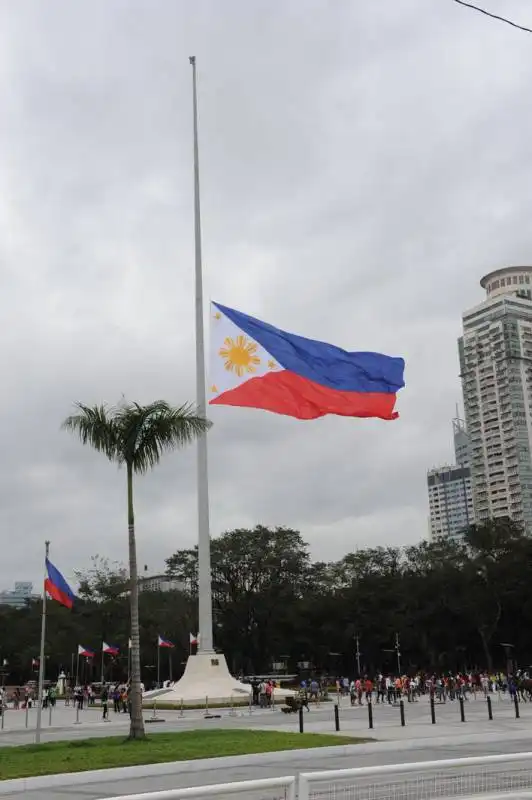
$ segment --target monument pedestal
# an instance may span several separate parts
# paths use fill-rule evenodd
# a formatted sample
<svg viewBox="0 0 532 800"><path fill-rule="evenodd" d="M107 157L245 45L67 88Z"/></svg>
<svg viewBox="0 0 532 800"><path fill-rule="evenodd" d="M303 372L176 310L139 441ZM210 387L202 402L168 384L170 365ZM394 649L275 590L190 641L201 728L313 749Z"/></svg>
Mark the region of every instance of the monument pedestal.
<svg viewBox="0 0 532 800"><path fill-rule="evenodd" d="M164 704L168 703L180 706L181 702L185 705L197 705L205 703L207 697L209 705L248 700L252 690L251 685L240 682L230 674L224 654L212 652L202 652L189 656L182 678L167 689L158 689L144 694L144 701L159 696ZM275 699L283 700L287 695L292 695L293 691L275 688Z"/></svg>

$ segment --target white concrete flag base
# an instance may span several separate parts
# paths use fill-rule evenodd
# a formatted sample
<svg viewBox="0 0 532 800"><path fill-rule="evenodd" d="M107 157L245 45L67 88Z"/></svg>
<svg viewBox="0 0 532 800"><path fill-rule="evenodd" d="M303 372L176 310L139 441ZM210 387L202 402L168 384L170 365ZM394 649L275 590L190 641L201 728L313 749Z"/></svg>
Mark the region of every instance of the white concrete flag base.
<svg viewBox="0 0 532 800"><path fill-rule="evenodd" d="M159 689L143 693L143 699L148 700L159 697L163 703L190 705L204 704L207 697L209 705L247 700L252 692L252 686L241 682L230 675L224 654L211 652L212 653L201 652L197 654L189 656L184 673L180 680L174 683L165 689ZM275 688L275 699L281 701L295 693L291 690Z"/></svg>

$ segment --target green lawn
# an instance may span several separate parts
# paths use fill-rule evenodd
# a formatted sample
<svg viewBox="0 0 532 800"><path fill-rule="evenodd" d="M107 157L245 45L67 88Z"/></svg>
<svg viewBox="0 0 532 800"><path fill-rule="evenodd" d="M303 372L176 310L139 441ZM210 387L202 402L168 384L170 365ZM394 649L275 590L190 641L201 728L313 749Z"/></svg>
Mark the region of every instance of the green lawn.
<svg viewBox="0 0 532 800"><path fill-rule="evenodd" d="M174 733L150 734L146 740L129 742L122 737L96 738L0 748L0 780L6 779L107 768L236 755L360 743L372 740L321 734L306 734L253 730L216 730L197 730Z"/></svg>

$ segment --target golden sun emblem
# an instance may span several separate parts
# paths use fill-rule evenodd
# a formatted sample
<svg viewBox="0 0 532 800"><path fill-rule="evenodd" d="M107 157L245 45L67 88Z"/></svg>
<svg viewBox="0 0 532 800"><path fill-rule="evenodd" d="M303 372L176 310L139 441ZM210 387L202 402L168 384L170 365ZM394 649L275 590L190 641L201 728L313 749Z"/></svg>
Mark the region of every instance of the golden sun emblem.
<svg viewBox="0 0 532 800"><path fill-rule="evenodd" d="M268 368L271 370L275 369L276 367L277 366L275 361L273 360L269 360L268 363Z"/></svg>
<svg viewBox="0 0 532 800"><path fill-rule="evenodd" d="M249 341L244 335L238 335L235 339L227 337L224 342L224 346L219 350L219 354L224 360L225 369L236 374L240 378L246 373L252 373L256 371L256 367L260 364L260 358L256 356L257 346L253 341Z"/></svg>

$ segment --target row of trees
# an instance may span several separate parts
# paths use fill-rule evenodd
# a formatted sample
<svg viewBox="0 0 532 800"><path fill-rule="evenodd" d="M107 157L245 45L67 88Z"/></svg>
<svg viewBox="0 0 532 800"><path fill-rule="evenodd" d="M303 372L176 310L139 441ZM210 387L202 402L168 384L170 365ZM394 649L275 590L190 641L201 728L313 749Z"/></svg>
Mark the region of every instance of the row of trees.
<svg viewBox="0 0 532 800"><path fill-rule="evenodd" d="M260 527L229 531L211 542L216 646L225 653L233 672L255 673L270 670L274 662L285 661L289 671L296 671L298 662L310 661L317 671L351 675L356 672L355 641L358 636L362 670L396 670L395 638L398 633L404 669L445 670L506 667L505 644L523 667L532 663L532 600L529 587L532 574L532 541L516 524L504 520L471 527L461 541L440 539L404 548L380 547L357 550L334 562L312 562L307 545L298 530ZM115 677L126 670L129 623L127 570L96 558L91 569L82 577L79 600L73 613L51 604L49 622L49 671L52 675L61 667L68 671L78 642L98 650L102 639L121 646L121 655L113 666ZM183 582L186 589L180 592L141 592L139 600L140 661L145 681L155 678L158 633L175 642L174 663L177 671L188 655L189 632L197 630L197 550L180 550L167 559L167 573ZM8 659L13 679L24 677L39 644L40 604L30 604L28 609L0 611L0 658Z"/></svg>

